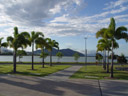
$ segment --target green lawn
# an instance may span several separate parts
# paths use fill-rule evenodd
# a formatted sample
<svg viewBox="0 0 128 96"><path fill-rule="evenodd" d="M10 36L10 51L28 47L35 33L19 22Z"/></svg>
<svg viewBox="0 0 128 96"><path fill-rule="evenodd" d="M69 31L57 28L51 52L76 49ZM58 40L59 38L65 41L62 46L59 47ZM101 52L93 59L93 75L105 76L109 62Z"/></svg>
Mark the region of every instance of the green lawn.
<svg viewBox="0 0 128 96"><path fill-rule="evenodd" d="M58 65L50 67L51 66L45 65L45 68L42 68L42 65L34 65L34 69L36 70L31 70L31 65L20 65L22 64L19 65L18 63L17 67L17 71L16 75L23 75L38 76L45 76L52 73L62 70L66 68L70 67L70 65ZM11 64L2 64L4 65L0 65L0 74L13 74L13 65Z"/></svg>
<svg viewBox="0 0 128 96"><path fill-rule="evenodd" d="M106 73L105 69L104 71L102 67L103 66L98 66L92 65L94 66L87 66L85 67L87 68L83 67L70 77L71 78L75 78L90 79L105 79L105 78L110 76L110 73ZM115 69L115 67L120 67L120 65L114 65L114 77L117 79L119 79L128 80L128 71L119 71Z"/></svg>

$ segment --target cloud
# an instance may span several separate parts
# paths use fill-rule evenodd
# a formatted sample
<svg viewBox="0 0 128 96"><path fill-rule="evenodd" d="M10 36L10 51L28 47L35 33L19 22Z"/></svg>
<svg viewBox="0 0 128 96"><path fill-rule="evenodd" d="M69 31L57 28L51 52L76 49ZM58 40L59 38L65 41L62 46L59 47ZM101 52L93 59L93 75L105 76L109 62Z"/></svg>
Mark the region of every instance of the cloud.
<svg viewBox="0 0 128 96"><path fill-rule="evenodd" d="M114 2L112 1L104 5L108 6L105 8L104 9L106 10L118 7L122 7L125 3L128 3L128 0L118 0Z"/></svg>
<svg viewBox="0 0 128 96"><path fill-rule="evenodd" d="M0 23L0 27L4 29L0 33L4 32L4 34L1 35L4 36L6 32L10 33L6 35L8 35L12 34L14 25L15 26L18 26L20 32L25 31L31 32L32 30L44 32L45 36L73 36L80 35L86 33L90 35L88 36L92 36L92 34L95 34L99 29L103 27L107 27L110 21L110 17L111 15L114 16L118 23L119 22L127 22L128 20L128 14L119 15L119 13L126 11L128 9L128 5L125 4L128 0L119 0L116 2L112 2L108 3L111 7L107 8L108 6L107 4L106 10L98 14L94 14L91 16L77 16L77 13L81 12L82 9L86 7L87 3L86 4L85 0L36 0L38 1L32 0L0 0L0 19L1 17ZM114 6L113 8L112 5L110 5L113 4ZM120 8L115 8L118 7Z"/></svg>

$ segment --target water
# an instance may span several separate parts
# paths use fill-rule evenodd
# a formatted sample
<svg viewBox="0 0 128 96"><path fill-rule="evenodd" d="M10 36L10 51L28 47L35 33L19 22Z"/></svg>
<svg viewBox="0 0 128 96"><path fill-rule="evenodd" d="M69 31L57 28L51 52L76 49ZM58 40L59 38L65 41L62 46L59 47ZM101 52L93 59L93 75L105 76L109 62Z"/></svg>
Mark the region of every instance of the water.
<svg viewBox="0 0 128 96"><path fill-rule="evenodd" d="M63 56L60 60L60 62L76 62L74 59L74 57L68 57L70 56L66 57L68 56ZM4 61L2 62L7 61L12 62L13 60L13 56L0 56L0 61ZM24 62L31 62L31 56L23 56L23 58L21 58L21 61ZM41 58L38 56L34 56L34 62L42 62L42 58ZM96 61L95 57L87 57L87 62L96 62ZM58 57L54 56L52 56L52 60L53 62L57 62L58 61ZM85 57L80 57L78 60L78 62L85 62ZM45 60L45 62L49 62L50 61L50 57L48 56ZM17 61L19 61L19 59L17 56ZM116 62L116 60L113 61ZM128 56L127 59L128 61Z"/></svg>
<svg viewBox="0 0 128 96"><path fill-rule="evenodd" d="M74 57L68 57L70 56L66 57L68 56L64 56L58 61L62 62L76 62L74 59ZM13 56L0 56L0 61L4 61L2 62L7 61L12 62L13 60ZM31 56L22 56L24 57L20 59L20 61L25 62L31 62ZM42 62L42 58L41 58L38 56L34 56L34 62ZM95 60L96 62L95 57L88 57L87 60L89 62L95 62ZM52 56L52 60L53 62L57 62L58 60L58 57L54 56ZM85 57L80 57L78 60L78 62L85 62ZM45 62L49 62L50 61L50 57L48 56L49 57L45 58ZM19 61L19 59L17 56L17 61Z"/></svg>

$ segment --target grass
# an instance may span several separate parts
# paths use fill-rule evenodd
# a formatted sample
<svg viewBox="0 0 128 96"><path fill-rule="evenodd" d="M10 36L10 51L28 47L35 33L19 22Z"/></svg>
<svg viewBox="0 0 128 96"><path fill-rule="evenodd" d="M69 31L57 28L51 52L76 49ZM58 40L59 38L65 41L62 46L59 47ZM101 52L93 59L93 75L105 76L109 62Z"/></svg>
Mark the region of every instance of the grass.
<svg viewBox="0 0 128 96"><path fill-rule="evenodd" d="M86 66L83 67L70 77L70 78L74 78L89 79L105 79L106 77L110 77L110 73L106 73L106 70L103 70L102 66L98 66L92 65L93 66L88 66L84 67ZM115 79L117 79L128 80L128 71L120 71L115 69L115 67L122 67L119 65L114 65L114 75ZM127 65L124 66L128 67Z"/></svg>
<svg viewBox="0 0 128 96"><path fill-rule="evenodd" d="M51 66L45 65L45 68L42 68L42 65L34 65L34 69L36 70L31 70L31 65L24 65L18 64L17 67L17 73L15 73L15 75L21 75L36 76L45 76L52 73L62 70L71 66L67 65L58 65L50 67ZM0 65L0 74L14 74L13 72L13 65L11 64L2 64L4 65Z"/></svg>

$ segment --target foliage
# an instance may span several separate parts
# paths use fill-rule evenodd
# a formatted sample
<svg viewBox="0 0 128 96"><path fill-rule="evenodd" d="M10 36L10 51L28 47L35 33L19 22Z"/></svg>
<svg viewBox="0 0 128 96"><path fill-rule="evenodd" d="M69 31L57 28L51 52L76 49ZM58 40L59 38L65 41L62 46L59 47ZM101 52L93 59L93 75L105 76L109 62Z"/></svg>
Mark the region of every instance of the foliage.
<svg viewBox="0 0 128 96"><path fill-rule="evenodd" d="M118 57L119 56L113 53L113 60L116 60ZM109 59L111 59L112 53L109 55Z"/></svg>
<svg viewBox="0 0 128 96"><path fill-rule="evenodd" d="M124 54L120 54L122 55L117 57L117 62L121 64L122 66L122 64L126 64L127 63L127 59L125 58Z"/></svg>
<svg viewBox="0 0 128 96"><path fill-rule="evenodd" d="M74 56L74 59L77 63L78 61L78 60L80 57L78 53L76 53L72 56Z"/></svg>
<svg viewBox="0 0 128 96"><path fill-rule="evenodd" d="M40 58L44 58L45 59L49 54L45 52L41 52L40 57Z"/></svg>
<svg viewBox="0 0 128 96"><path fill-rule="evenodd" d="M63 57L63 56L62 52L59 52L55 55L58 57L58 61L59 63L59 59Z"/></svg>
<svg viewBox="0 0 128 96"><path fill-rule="evenodd" d="M103 57L100 53L96 53L96 60L98 60L100 62L101 59L103 59Z"/></svg>
<svg viewBox="0 0 128 96"><path fill-rule="evenodd" d="M26 55L27 55L26 51L22 50L18 50L17 52L17 56L19 56L19 61L20 63L20 58L21 58Z"/></svg>

